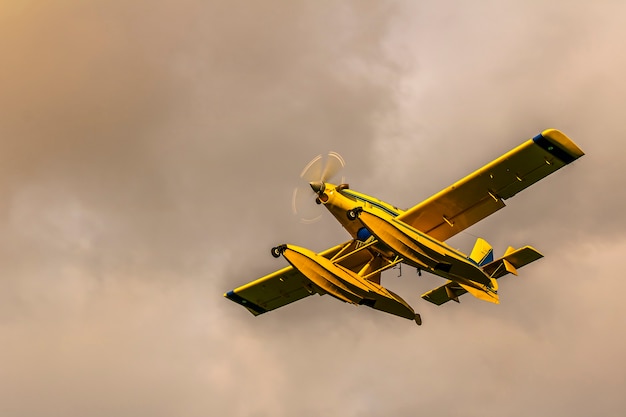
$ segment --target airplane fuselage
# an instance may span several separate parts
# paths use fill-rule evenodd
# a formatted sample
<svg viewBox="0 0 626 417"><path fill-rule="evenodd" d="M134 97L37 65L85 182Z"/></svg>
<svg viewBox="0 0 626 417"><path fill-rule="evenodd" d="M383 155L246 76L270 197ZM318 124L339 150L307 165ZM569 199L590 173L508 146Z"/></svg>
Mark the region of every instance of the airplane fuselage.
<svg viewBox="0 0 626 417"><path fill-rule="evenodd" d="M469 287L484 293L490 301L497 302L497 281L486 275L467 255L397 219L403 210L370 196L349 189L344 186L336 186L332 184L325 184L325 189L320 201L350 234L353 238L365 242L370 238L378 241L373 247L381 256L388 258L399 256L403 258L403 262L421 270L426 271L458 283L464 287ZM354 213L352 218L349 213Z"/></svg>

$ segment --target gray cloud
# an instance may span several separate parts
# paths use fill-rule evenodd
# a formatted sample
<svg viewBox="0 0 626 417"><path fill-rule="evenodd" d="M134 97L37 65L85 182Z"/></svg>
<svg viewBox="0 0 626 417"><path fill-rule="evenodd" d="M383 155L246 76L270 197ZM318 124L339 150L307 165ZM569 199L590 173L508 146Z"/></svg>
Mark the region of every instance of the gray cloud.
<svg viewBox="0 0 626 417"><path fill-rule="evenodd" d="M13 416L70 415L317 415L324 414L363 415L433 413L444 415L527 415L539 409L567 415L623 414L624 367L620 360L624 347L619 259L624 249L621 146L624 94L622 5L578 2L455 5L373 2L309 4L139 1L127 2L66 2L0 6L0 147L0 346L0 413ZM313 227L300 224L290 211L290 195L302 167L316 154L335 149L349 161L345 173L352 187L407 208L548 127L562 128L588 153L584 158L508 201L510 206L451 241L466 251L480 234L502 251L509 245L533 244L547 257L501 283L502 305L494 306L471 299L437 308L422 301L418 295L440 283L436 277L415 278L409 269L388 272L384 283L407 299L425 317L423 327L324 297L313 297L256 319L221 294L283 265L267 252L275 243L290 242L321 250L347 237L329 215Z"/></svg>

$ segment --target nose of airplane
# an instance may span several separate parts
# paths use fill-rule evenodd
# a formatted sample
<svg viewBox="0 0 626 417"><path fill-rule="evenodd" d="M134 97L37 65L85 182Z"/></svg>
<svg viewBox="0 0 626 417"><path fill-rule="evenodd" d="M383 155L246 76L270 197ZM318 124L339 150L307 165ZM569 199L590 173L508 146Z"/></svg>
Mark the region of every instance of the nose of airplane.
<svg viewBox="0 0 626 417"><path fill-rule="evenodd" d="M323 182L315 181L314 182L310 182L309 184L313 190L315 192L319 194L323 192L325 188L325 186Z"/></svg>

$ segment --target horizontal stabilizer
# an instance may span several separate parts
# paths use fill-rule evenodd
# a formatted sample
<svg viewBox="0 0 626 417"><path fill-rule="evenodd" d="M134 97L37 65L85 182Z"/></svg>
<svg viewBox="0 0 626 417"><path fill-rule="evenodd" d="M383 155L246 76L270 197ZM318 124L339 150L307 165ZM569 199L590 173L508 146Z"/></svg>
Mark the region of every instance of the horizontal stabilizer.
<svg viewBox="0 0 626 417"><path fill-rule="evenodd" d="M459 302L459 296L460 296L468 292L457 283L453 281L449 281L444 285L439 287L425 293L421 297L425 300L437 305L443 304L451 300Z"/></svg>
<svg viewBox="0 0 626 417"><path fill-rule="evenodd" d="M425 300L437 305L440 305L452 300L453 301L459 302L459 296L469 292L475 297L479 299L497 304L499 304L498 293L493 291L488 292L466 285L460 284L453 281L449 281L444 285L423 294L421 297Z"/></svg>
<svg viewBox="0 0 626 417"><path fill-rule="evenodd" d="M485 273L493 278L499 278L509 273L517 275L517 269L522 267L543 257L543 255L529 245L522 248L515 250L511 247L508 248L503 257L484 266L483 270Z"/></svg>
<svg viewBox="0 0 626 417"><path fill-rule="evenodd" d="M478 289L468 285L464 285L454 281L448 281L446 284L436 288L423 294L421 297L425 300L437 305L440 305L452 300L453 301L459 302L459 297L468 292L472 294L476 298L493 303L499 304L499 299L497 291L486 291Z"/></svg>
<svg viewBox="0 0 626 417"><path fill-rule="evenodd" d="M497 291L497 285L496 280L492 278L495 288L489 291L482 290L468 285L458 284L462 287L468 292L475 297L481 300L489 302L496 304L499 304L499 299Z"/></svg>

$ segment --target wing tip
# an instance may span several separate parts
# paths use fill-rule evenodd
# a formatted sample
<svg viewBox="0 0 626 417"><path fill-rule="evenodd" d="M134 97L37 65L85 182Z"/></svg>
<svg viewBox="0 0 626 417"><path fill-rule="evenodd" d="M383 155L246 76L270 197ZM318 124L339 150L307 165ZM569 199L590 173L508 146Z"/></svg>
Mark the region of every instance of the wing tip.
<svg viewBox="0 0 626 417"><path fill-rule="evenodd" d="M556 157L560 159L565 163L568 164L584 155L584 152L565 134L559 130L550 128L543 131L538 135L533 138L534 143L538 145Z"/></svg>
<svg viewBox="0 0 626 417"><path fill-rule="evenodd" d="M256 316L267 312L267 310L260 306L254 303L247 300L239 295L233 290L224 293L224 297L244 307L249 310L252 314Z"/></svg>

